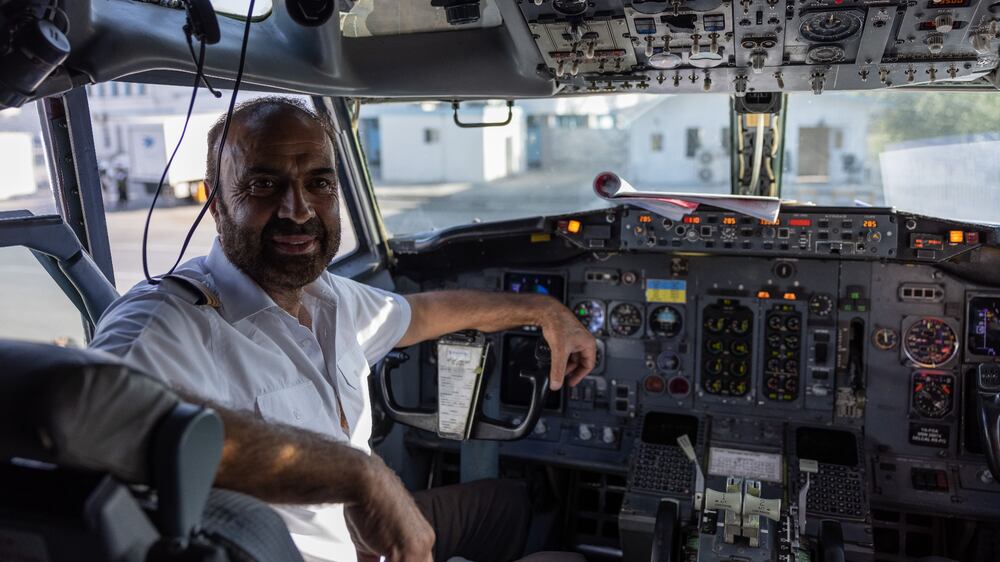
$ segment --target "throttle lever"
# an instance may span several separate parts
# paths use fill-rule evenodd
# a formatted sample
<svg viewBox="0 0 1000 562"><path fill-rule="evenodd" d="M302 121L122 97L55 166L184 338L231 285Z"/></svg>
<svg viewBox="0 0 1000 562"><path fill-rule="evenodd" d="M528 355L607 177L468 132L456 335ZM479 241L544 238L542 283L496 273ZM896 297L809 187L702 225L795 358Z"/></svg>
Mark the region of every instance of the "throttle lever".
<svg viewBox="0 0 1000 562"><path fill-rule="evenodd" d="M977 371L977 404L980 416L980 427L988 466L995 478L1000 478L1000 364L980 364Z"/></svg>

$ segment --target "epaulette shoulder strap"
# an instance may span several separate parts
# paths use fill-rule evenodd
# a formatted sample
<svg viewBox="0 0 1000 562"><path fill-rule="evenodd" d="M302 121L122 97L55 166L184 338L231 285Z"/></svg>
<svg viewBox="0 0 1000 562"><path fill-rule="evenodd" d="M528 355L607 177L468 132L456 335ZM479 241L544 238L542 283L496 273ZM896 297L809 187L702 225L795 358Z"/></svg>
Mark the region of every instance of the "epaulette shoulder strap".
<svg viewBox="0 0 1000 562"><path fill-rule="evenodd" d="M192 304L199 306L210 306L217 309L221 304L217 295L203 282L185 275L174 273L162 278L161 283L162 287L168 292Z"/></svg>

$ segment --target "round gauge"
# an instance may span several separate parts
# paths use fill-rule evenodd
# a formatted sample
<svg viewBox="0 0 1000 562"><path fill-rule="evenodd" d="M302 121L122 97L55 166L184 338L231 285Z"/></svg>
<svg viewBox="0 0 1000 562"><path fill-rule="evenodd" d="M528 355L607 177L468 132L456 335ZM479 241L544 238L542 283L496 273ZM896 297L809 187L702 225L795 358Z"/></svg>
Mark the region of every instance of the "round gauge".
<svg viewBox="0 0 1000 562"><path fill-rule="evenodd" d="M811 296L808 303L809 313L819 317L827 317L833 311L833 300L830 295L822 293L818 293Z"/></svg>
<svg viewBox="0 0 1000 562"><path fill-rule="evenodd" d="M748 342L741 340L736 340L731 343L730 348L731 353L736 356L743 356L748 355L750 350Z"/></svg>
<svg viewBox="0 0 1000 562"><path fill-rule="evenodd" d="M705 320L704 324L706 329L710 332L714 333L718 333L722 332L725 327L726 319L722 317L710 317Z"/></svg>
<svg viewBox="0 0 1000 562"><path fill-rule="evenodd" d="M801 325L799 316L789 316L785 322L785 327L790 331L797 331Z"/></svg>
<svg viewBox="0 0 1000 562"><path fill-rule="evenodd" d="M875 330L872 337L873 339L873 343L879 350L889 350L893 349L898 345L899 337L898 333L894 329L882 327Z"/></svg>
<svg viewBox="0 0 1000 562"><path fill-rule="evenodd" d="M665 371L676 371L680 365L680 359L676 354L666 351L659 354L656 359L656 364L659 369Z"/></svg>
<svg viewBox="0 0 1000 562"><path fill-rule="evenodd" d="M733 333L742 335L747 333L750 328L750 320L745 318L733 318L731 322L730 326Z"/></svg>
<svg viewBox="0 0 1000 562"><path fill-rule="evenodd" d="M679 67L683 62L682 58L677 54L666 52L661 52L651 56L648 60L650 66L657 69L667 70Z"/></svg>
<svg viewBox="0 0 1000 562"><path fill-rule="evenodd" d="M810 49L807 54L807 61L813 64L833 64L844 60L846 55L844 50L841 46L828 44L826 45L817 45Z"/></svg>
<svg viewBox="0 0 1000 562"><path fill-rule="evenodd" d="M708 338L705 342L705 348L707 352L711 354L716 355L722 352L724 348L724 344L721 340L712 338Z"/></svg>
<svg viewBox="0 0 1000 562"><path fill-rule="evenodd" d="M593 334L597 334L603 329L605 321L605 309L604 304L600 301L591 299L578 302L572 308L573 313L588 330Z"/></svg>
<svg viewBox="0 0 1000 562"><path fill-rule="evenodd" d="M957 351L957 337L953 329L943 320L936 318L921 318L907 330L904 337L903 345L905 356L918 366L932 368L945 364L953 358Z"/></svg>
<svg viewBox="0 0 1000 562"><path fill-rule="evenodd" d="M649 322L650 331L657 337L666 338L673 337L679 333L682 325L682 321L680 313L673 307L669 306L659 306L652 311L650 315Z"/></svg>
<svg viewBox="0 0 1000 562"><path fill-rule="evenodd" d="M864 13L856 10L839 10L837 11L819 11L800 15L800 26L799 30L801 38L808 42L815 43L830 43L844 40L856 34L862 29L864 21Z"/></svg>
<svg viewBox="0 0 1000 562"><path fill-rule="evenodd" d="M620 303L611 310L609 317L609 324L611 332L616 335L626 337L632 336L639 332L642 327L643 321L642 314L635 305L627 303Z"/></svg>
<svg viewBox="0 0 1000 562"><path fill-rule="evenodd" d="M783 318L779 315L775 314L768 317L767 321L768 327L772 329L777 331L782 329L783 323Z"/></svg>
<svg viewBox="0 0 1000 562"><path fill-rule="evenodd" d="M933 418L940 418L948 414L952 408L953 385L951 377L947 375L924 374L916 374L913 383L913 407L921 416Z"/></svg>

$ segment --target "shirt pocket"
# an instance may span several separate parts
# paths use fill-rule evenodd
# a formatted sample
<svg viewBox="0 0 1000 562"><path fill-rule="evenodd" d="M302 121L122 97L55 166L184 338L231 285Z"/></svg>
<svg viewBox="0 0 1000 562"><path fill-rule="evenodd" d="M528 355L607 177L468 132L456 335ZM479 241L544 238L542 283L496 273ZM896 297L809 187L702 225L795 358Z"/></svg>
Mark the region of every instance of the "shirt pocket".
<svg viewBox="0 0 1000 562"><path fill-rule="evenodd" d="M275 423L281 423L318 432L327 433L330 428L323 427L322 418L320 414L323 410L322 400L314 384L310 381L306 380L285 388L280 389L256 396L256 405L262 417L267 421Z"/></svg>

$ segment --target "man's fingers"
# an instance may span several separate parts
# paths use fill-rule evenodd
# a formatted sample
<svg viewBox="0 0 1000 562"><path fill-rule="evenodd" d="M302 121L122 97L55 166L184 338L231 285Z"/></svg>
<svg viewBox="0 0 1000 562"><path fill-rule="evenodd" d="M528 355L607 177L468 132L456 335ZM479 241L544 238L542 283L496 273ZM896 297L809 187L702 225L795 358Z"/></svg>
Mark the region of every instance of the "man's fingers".
<svg viewBox="0 0 1000 562"><path fill-rule="evenodd" d="M553 342L549 341L550 351L550 375L549 388L553 391L558 391L562 387L566 372L566 368L568 355L561 346L553 345Z"/></svg>

